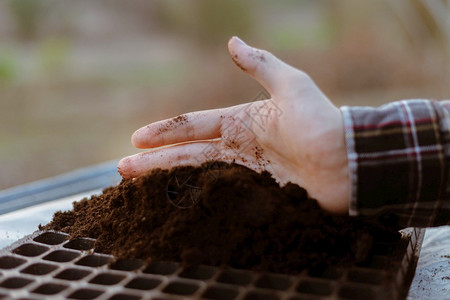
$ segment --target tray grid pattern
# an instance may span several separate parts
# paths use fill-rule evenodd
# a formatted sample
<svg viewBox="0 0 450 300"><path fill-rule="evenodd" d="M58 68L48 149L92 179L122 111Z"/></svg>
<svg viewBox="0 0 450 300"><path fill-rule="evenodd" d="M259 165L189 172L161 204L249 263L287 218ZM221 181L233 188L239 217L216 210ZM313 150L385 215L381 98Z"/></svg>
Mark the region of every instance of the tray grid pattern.
<svg viewBox="0 0 450 300"><path fill-rule="evenodd" d="M95 240L87 238L68 240L66 234L49 231L38 231L0 251L0 299L161 299L199 299L272 300L285 299L289 300L306 299L395 299L404 298L414 273L424 233L422 229L410 229L404 233L403 243L392 245L377 245L377 253L368 261L360 265L347 268L330 268L315 274L306 270L294 276L284 274L260 273L247 270L227 269L201 265L185 269L175 262L153 262L147 265L141 260L115 260L112 256L95 253L93 249Z"/></svg>

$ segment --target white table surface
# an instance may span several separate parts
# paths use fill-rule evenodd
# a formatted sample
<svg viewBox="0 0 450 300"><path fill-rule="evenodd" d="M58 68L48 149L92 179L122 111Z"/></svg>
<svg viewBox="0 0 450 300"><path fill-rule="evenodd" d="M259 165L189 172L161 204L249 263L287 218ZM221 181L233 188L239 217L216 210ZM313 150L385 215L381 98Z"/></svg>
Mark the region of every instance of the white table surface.
<svg viewBox="0 0 450 300"><path fill-rule="evenodd" d="M409 291L408 299L450 299L450 225L437 228L430 228L426 230L425 236L415 275ZM51 220L54 213L59 210L68 210L72 208L72 202L76 201L94 194L98 194L102 191L97 190L86 193L80 194L34 206L9 213L0 216L0 250L23 237L32 233L37 230L39 224L46 224Z"/></svg>
<svg viewBox="0 0 450 300"><path fill-rule="evenodd" d="M37 230L40 224L44 225L51 221L54 213L59 210L68 210L72 209L72 203L92 195L102 193L98 190L75 195L57 200L44 203L39 205L33 206L15 211L6 214L0 215L0 250L21 238L32 233Z"/></svg>

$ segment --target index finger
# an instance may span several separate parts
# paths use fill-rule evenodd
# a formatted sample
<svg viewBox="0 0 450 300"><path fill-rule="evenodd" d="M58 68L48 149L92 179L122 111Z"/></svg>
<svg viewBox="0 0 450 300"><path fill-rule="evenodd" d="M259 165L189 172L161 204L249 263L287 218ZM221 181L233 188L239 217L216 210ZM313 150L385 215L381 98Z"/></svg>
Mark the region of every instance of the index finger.
<svg viewBox="0 0 450 300"><path fill-rule="evenodd" d="M131 140L133 145L138 148L152 148L186 142L213 139L221 137L221 129L223 120L228 116L232 115L243 109L246 104L239 105L226 108L207 110L183 114L173 118L152 123L137 130L132 136Z"/></svg>

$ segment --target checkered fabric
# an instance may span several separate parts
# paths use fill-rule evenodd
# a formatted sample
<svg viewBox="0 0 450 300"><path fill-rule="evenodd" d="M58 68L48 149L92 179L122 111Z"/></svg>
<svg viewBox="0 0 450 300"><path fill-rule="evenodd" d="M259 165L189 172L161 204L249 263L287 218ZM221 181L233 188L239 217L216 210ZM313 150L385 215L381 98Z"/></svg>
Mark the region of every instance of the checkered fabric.
<svg viewBox="0 0 450 300"><path fill-rule="evenodd" d="M350 215L372 216L389 215L395 217L400 227L424 227L450 224L450 191L449 172L450 150L450 101L436 101L415 99L390 103L377 108L369 107L341 107L345 128L345 134L349 163L351 186L350 206L349 211Z"/></svg>

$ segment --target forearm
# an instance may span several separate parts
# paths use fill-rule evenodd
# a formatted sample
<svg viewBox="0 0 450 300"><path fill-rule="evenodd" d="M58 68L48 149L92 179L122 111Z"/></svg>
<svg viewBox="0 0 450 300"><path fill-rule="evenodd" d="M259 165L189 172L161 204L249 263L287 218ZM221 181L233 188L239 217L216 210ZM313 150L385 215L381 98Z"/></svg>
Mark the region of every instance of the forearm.
<svg viewBox="0 0 450 300"><path fill-rule="evenodd" d="M450 205L449 163L450 159L450 102L440 102L424 100L410 100L391 103L378 108L364 107L341 107L344 120L351 186L349 215L374 216L390 214L397 219L398 225L403 227L416 226L437 226L449 223L450 217L447 213Z"/></svg>

